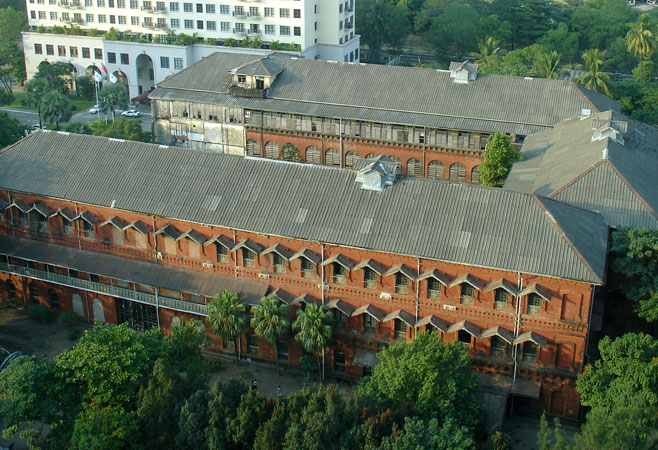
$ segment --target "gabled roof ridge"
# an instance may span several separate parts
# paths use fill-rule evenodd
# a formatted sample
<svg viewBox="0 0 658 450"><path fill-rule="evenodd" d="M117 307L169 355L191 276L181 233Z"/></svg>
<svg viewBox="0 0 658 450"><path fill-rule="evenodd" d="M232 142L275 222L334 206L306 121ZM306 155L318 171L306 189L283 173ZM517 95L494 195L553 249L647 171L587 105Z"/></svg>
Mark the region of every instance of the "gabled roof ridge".
<svg viewBox="0 0 658 450"><path fill-rule="evenodd" d="M658 214L654 208L649 205L646 201L637 191L628 180L610 160L611 159L606 159L607 163L622 181L631 191L636 198L649 210L652 215L658 219Z"/></svg>
<svg viewBox="0 0 658 450"><path fill-rule="evenodd" d="M605 161L609 161L609 159L604 159L602 158L598 160L588 168L578 174L573 178L561 187L556 190L550 194L547 198L558 201L560 201L553 198L573 185L576 182L595 169L599 166Z"/></svg>
<svg viewBox="0 0 658 450"><path fill-rule="evenodd" d="M559 203L565 206L575 208L591 214L597 214L589 210L568 204L544 197L537 196L536 194L531 194L533 199L534 199L547 216L549 216L549 220L553 226L560 234L567 243L570 248L587 268L591 275L601 283L604 282L596 272L589 262L574 244L570 237L567 234L552 213L540 198Z"/></svg>
<svg viewBox="0 0 658 450"><path fill-rule="evenodd" d="M580 85L573 80L569 80L569 81L571 87L576 89L581 96L585 99L585 101L591 105L593 109L596 113L600 113L602 112L584 93L581 88L582 85Z"/></svg>

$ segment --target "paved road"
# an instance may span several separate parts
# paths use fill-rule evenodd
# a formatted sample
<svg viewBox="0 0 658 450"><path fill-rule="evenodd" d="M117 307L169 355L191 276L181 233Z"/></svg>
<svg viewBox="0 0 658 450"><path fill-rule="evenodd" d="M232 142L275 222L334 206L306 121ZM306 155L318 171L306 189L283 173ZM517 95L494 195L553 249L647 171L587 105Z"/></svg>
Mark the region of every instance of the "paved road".
<svg viewBox="0 0 658 450"><path fill-rule="evenodd" d="M37 113L33 111L3 107L0 110L7 112L10 116L18 121L31 127L39 123ZM150 106L146 105L139 105L136 109L141 112L141 116L138 118L130 118L127 120L140 120L143 130L150 132L151 130L152 118L150 111ZM95 120L104 118L103 114L90 114L87 109L74 114L71 119L71 121L77 121L85 123L89 123ZM120 110L116 114L117 118L120 117Z"/></svg>

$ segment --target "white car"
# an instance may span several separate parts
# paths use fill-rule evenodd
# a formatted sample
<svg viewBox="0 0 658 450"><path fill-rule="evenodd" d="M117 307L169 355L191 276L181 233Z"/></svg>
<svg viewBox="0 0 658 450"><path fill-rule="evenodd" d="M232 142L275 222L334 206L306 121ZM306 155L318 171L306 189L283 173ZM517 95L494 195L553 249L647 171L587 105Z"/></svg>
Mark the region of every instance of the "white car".
<svg viewBox="0 0 658 450"><path fill-rule="evenodd" d="M138 117L142 114L140 112L133 109L131 110L129 110L122 112L122 116L129 117Z"/></svg>
<svg viewBox="0 0 658 450"><path fill-rule="evenodd" d="M100 109L98 104L95 105L89 109L89 113L94 114L96 114L100 112Z"/></svg>

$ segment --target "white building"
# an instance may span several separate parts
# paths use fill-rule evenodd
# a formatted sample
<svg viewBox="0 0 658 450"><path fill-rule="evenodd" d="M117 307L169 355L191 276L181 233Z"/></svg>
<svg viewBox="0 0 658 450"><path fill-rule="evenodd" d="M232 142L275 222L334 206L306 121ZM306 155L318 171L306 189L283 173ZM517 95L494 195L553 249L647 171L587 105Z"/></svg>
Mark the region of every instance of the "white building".
<svg viewBox="0 0 658 450"><path fill-rule="evenodd" d="M194 35L204 39L215 39L219 44L227 39L260 39L265 46L274 42L299 45L301 57L341 61L359 61L359 36L354 33L354 0L224 0L220 3L154 2L146 0L27 0L28 22L32 28L75 25L84 30L96 29L106 31L112 28L127 35L145 38L149 43L109 40L98 37L28 32L22 33L28 79L35 74L42 62L68 61L74 67L76 75L91 74L103 65L129 87L131 97L150 91L156 83L218 50L245 52L263 56L268 50L233 48L207 45L178 46L159 43L170 33Z"/></svg>
<svg viewBox="0 0 658 450"><path fill-rule="evenodd" d="M200 44L188 46L168 45L106 40L101 37L77 36L30 32L23 32L23 42L28 80L36 73L40 64L61 61L71 64L75 77L84 75L93 76L94 71L102 73L102 65L121 82L128 87L131 98L152 90L158 82L217 51L254 54L254 59L272 52L266 49L235 48L205 45ZM285 52L297 55L299 53Z"/></svg>
<svg viewBox="0 0 658 450"><path fill-rule="evenodd" d="M355 34L354 0L223 0L219 3L198 2L134 0L26 0L29 25L34 29L40 26L47 28L54 26L75 25L84 30L94 29L104 31L114 28L120 32L145 38L149 41L159 42L169 33L195 35L204 39L215 39L220 43L229 38L238 40L259 39L265 45L275 42L298 45L302 57L342 61L359 61L359 36ZM67 45L54 41L53 45Z"/></svg>

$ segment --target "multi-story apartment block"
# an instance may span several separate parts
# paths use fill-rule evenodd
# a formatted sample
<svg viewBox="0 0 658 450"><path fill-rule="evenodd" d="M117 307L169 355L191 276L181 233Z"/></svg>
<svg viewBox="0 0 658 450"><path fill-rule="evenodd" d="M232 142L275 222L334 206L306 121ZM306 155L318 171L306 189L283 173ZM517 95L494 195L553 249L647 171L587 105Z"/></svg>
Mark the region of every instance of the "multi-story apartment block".
<svg viewBox="0 0 658 450"><path fill-rule="evenodd" d="M214 39L219 44L228 39L259 41L266 46L274 42L296 46L301 57L341 61L359 61L359 36L355 34L354 0L223 0L219 3L170 2L142 0L27 0L28 23L32 28L74 25L84 30L95 29L106 32L112 27L122 34L144 39L153 43L132 45L123 41L109 41L97 38L95 44L85 48L103 50L102 54L89 53L87 59L114 65L112 69L121 72L133 95L137 95L139 90L146 91L169 75L199 60L211 52L160 47L154 43L165 43L171 33L194 35L201 39ZM28 78L33 75L41 62L66 61L76 65L76 58L84 58L82 53L85 46L78 41L79 36L25 33L24 39ZM170 56L169 66L163 66L159 59L163 56ZM131 71L141 70L143 80L137 81ZM134 58L121 61L120 54L130 55ZM182 64L174 65L174 58L183 59ZM144 60L141 65L135 59L141 54ZM220 47L209 46L214 52ZM87 67L76 67L79 72ZM41 45L41 54L35 45ZM179 55L187 52L188 58ZM48 53L46 46L53 51Z"/></svg>
<svg viewBox="0 0 658 450"><path fill-rule="evenodd" d="M164 327L189 317L204 318L210 297L224 290L238 291L241 300L254 305L264 296L275 295L290 306L291 313L309 303L321 303L333 312L336 341L326 354L327 371L339 377L356 377L369 373L376 361L375 352L393 340L408 340L423 331L437 332L446 342L459 341L469 353L477 370L504 396L512 396L515 405L546 409L557 415L577 416L579 407L574 381L586 360L588 340L600 308L599 288L604 282L608 228L600 214L534 195L459 183L440 182L398 175L398 163L384 156L371 160L359 159L350 170L219 154L181 148L46 131L33 134L0 152L0 288L9 298L21 303L41 302L55 309L70 310L87 319L128 323L135 328ZM290 335L282 338L275 355L274 346L257 338L249 328L240 339L248 356L297 364L302 349ZM212 346L231 350L232 343L214 340Z"/></svg>
<svg viewBox="0 0 658 450"><path fill-rule="evenodd" d="M365 158L382 153L401 162L402 173L412 176L478 183L483 151L491 133L502 132L512 136L519 145L527 135L551 128L560 121L601 111L621 109L618 102L569 81L477 74L477 66L466 63L452 64L449 70L439 70L301 59L279 54L259 57L218 52L159 84L151 94L155 138L157 143L237 154L275 158L283 157L286 144L295 147L301 161L340 167L352 167L358 158Z"/></svg>

